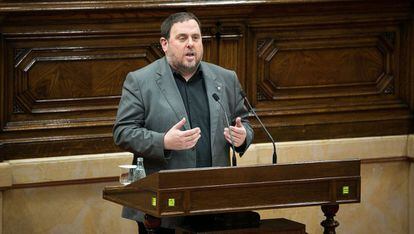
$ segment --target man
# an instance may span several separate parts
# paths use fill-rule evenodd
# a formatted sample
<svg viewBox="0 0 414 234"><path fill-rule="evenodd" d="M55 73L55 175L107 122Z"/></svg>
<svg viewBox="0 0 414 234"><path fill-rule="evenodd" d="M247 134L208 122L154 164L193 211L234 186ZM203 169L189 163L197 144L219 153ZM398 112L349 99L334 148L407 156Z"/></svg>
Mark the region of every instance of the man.
<svg viewBox="0 0 414 234"><path fill-rule="evenodd" d="M191 13L182 12L171 15L162 23L160 43L165 53L164 57L139 70L129 73L125 81L113 132L116 144L134 153L134 162L137 156L143 157L147 175L160 170L187 168L219 166L230 166L229 152L232 141L228 131L232 131L233 142L237 152L244 152L252 142L253 136L253 130L246 119L247 113L243 100L240 94L241 88L235 72L202 61L203 47L199 20ZM142 227L143 213L129 208L124 208L123 217L137 220ZM230 129L226 127L224 114L219 104L212 98L213 93L217 95L232 122ZM182 221L178 218L162 219L161 227L173 228Z"/></svg>

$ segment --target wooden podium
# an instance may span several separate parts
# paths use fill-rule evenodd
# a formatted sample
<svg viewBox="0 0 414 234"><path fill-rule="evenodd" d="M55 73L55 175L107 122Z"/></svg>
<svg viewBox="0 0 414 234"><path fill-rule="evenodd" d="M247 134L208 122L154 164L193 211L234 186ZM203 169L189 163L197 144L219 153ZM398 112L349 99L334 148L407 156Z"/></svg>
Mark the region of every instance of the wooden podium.
<svg viewBox="0 0 414 234"><path fill-rule="evenodd" d="M104 188L103 195L104 199L126 206L138 209L145 213L159 218L163 217L196 215L279 208L321 205L326 218L321 224L324 228L324 233L335 233L335 229L339 224L334 217L339 208L339 204L360 202L360 160L349 160L347 161L328 161L285 164L278 164L251 166L205 168L159 171L129 185L125 186L109 186Z"/></svg>

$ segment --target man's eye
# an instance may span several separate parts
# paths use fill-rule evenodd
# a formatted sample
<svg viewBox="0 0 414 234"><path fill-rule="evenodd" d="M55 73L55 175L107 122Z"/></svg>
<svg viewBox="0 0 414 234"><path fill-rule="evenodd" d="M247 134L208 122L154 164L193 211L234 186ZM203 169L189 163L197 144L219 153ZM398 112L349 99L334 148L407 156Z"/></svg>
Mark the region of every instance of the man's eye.
<svg viewBox="0 0 414 234"><path fill-rule="evenodd" d="M187 39L183 36L181 36L177 38L179 39L177 40L181 41L185 41Z"/></svg>

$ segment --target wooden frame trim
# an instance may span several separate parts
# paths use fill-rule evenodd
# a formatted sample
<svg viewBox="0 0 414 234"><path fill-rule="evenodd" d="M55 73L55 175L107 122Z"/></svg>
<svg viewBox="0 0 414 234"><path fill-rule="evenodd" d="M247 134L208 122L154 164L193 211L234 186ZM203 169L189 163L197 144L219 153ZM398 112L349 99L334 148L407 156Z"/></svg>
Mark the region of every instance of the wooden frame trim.
<svg viewBox="0 0 414 234"><path fill-rule="evenodd" d="M65 185L79 185L95 183L107 183L114 182L118 181L118 177L112 177L93 178L87 179L63 180L59 181L45 182L35 183L13 184L12 186L0 187L0 191L4 190L15 189L35 188L42 187L62 186ZM387 163L396 162L403 162L414 163L414 158L407 156L400 156L398 157L383 157L368 159L361 159L361 164Z"/></svg>
<svg viewBox="0 0 414 234"><path fill-rule="evenodd" d="M414 159L410 157L406 156L400 156L396 157L383 157L367 159L361 159L361 164L365 164L382 163L399 162L406 161L410 163L414 162Z"/></svg>
<svg viewBox="0 0 414 234"><path fill-rule="evenodd" d="M118 181L118 177L103 177L101 178L80 179L71 180L67 180L55 181L47 182L33 183L13 184L12 186L0 187L0 192L1 190L16 189L32 188L43 187L50 187L54 186L71 185L78 185L95 183L114 182Z"/></svg>
<svg viewBox="0 0 414 234"><path fill-rule="evenodd" d="M30 2L8 1L0 3L0 13L23 12L31 12L35 11L39 12L50 11L84 10L90 10L133 9L146 9L175 8L198 7L222 7L245 6L251 6L273 4L283 5L292 4L303 4L304 0L287 0L283 1L277 0L243 1L235 0L237 1L222 1L218 0L212 1L198 1L196 2L188 0L170 1L151 1L139 2L132 0L124 0L118 1L114 0L110 1L103 1L95 0L93 1L78 1L74 2L70 1L34 1ZM312 4L319 3L327 3L327 0L307 0L307 2ZM338 0L340 1L329 0L332 2L350 2L346 0ZM353 0L353 2L361 2L363 1Z"/></svg>

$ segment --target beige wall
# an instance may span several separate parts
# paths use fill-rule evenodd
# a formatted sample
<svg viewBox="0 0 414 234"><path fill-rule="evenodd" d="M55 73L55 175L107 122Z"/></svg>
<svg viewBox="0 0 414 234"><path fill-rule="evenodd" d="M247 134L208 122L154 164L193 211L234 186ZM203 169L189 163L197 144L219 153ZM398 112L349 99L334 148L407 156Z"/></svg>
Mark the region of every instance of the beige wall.
<svg viewBox="0 0 414 234"><path fill-rule="evenodd" d="M0 187L10 185L24 187L8 189L2 192L2 223L0 227L3 234L26 233L136 233L136 224L120 217L121 206L102 199L102 191L105 186L118 183L81 183L70 185L68 181L82 180L87 179L91 180L114 176L117 176L119 172L117 166L121 164L130 163L132 156L128 152L119 154L110 154L75 156L7 161L3 165L2 171L8 176L8 181L2 177ZM53 182L64 183L68 185L34 187L35 183L48 183Z"/></svg>
<svg viewBox="0 0 414 234"><path fill-rule="evenodd" d="M414 234L414 163L411 163L410 168L410 183L409 202L409 228L410 234Z"/></svg>
<svg viewBox="0 0 414 234"><path fill-rule="evenodd" d="M63 233L71 233L75 234L82 233L136 233L136 224L125 219L120 219L120 206L102 199L102 191L104 186L109 184L97 183L99 184L71 185L65 186L45 187L22 189L15 189L6 191L3 196L5 200L4 205L3 233L54 233L58 234Z"/></svg>
<svg viewBox="0 0 414 234"><path fill-rule="evenodd" d="M4 193L0 192L0 210L1 210L0 215L0 219L2 222L3 218L3 194ZM0 233L3 233L3 228L2 226L4 225L0 224Z"/></svg>
<svg viewBox="0 0 414 234"><path fill-rule="evenodd" d="M85 179L99 179L118 175L117 165L130 162L132 156L127 153L115 154L90 155L7 161L0 164L0 187L6 188L0 195L1 218L0 233L136 233L136 224L120 217L121 206L102 199L102 190L104 186L116 183L79 183ZM340 223L336 233L413 233L413 194L413 164L406 160L401 160L401 156L413 156L414 146L414 136L395 136L292 142L278 143L279 163L358 158L363 159L361 170L362 181L361 192L361 203L355 204L341 205L336 218ZM267 210L260 211L262 218L284 217L305 223L309 233L323 233L319 224L324 218L319 207L298 208ZM240 165L251 165L271 162L271 144L256 144L238 161ZM35 185L62 181L67 185L35 187ZM377 158L388 158L384 161L372 160ZM75 182L70 185L67 181Z"/></svg>
<svg viewBox="0 0 414 234"><path fill-rule="evenodd" d="M410 178L409 191L409 232L410 234L414 234L414 163L410 163L410 167L409 178ZM412 162L414 161L414 135L410 135L408 139L407 150L407 154L411 159Z"/></svg>
<svg viewBox="0 0 414 234"><path fill-rule="evenodd" d="M409 215L409 196L410 186L413 182L412 175L409 170L414 166L406 160L401 162L397 159L402 156L407 156L408 148L413 148L413 136L385 136L383 137L342 139L311 141L304 141L281 143L277 144L279 160L280 163L310 161L347 159L358 158L364 160L361 166L361 204L341 205L336 218L341 224L337 229L338 233L402 233L409 233ZM283 217L304 223L308 233L322 233L322 228L319 223L325 218L319 207L308 207L304 208L295 208L260 211L263 218ZM238 163L243 164L270 163L272 150L272 146L268 144L256 144ZM389 158L383 162L373 160L379 158ZM392 162L393 157L398 161Z"/></svg>
<svg viewBox="0 0 414 234"><path fill-rule="evenodd" d="M12 180L11 172L10 167L8 163L0 163L0 188L3 187L7 187L11 186ZM3 215L4 211L3 204L4 197L3 199L3 193L0 189L0 211L1 209L0 216L0 221L2 221L4 216ZM3 233L3 227L2 223L0 223L0 233Z"/></svg>

